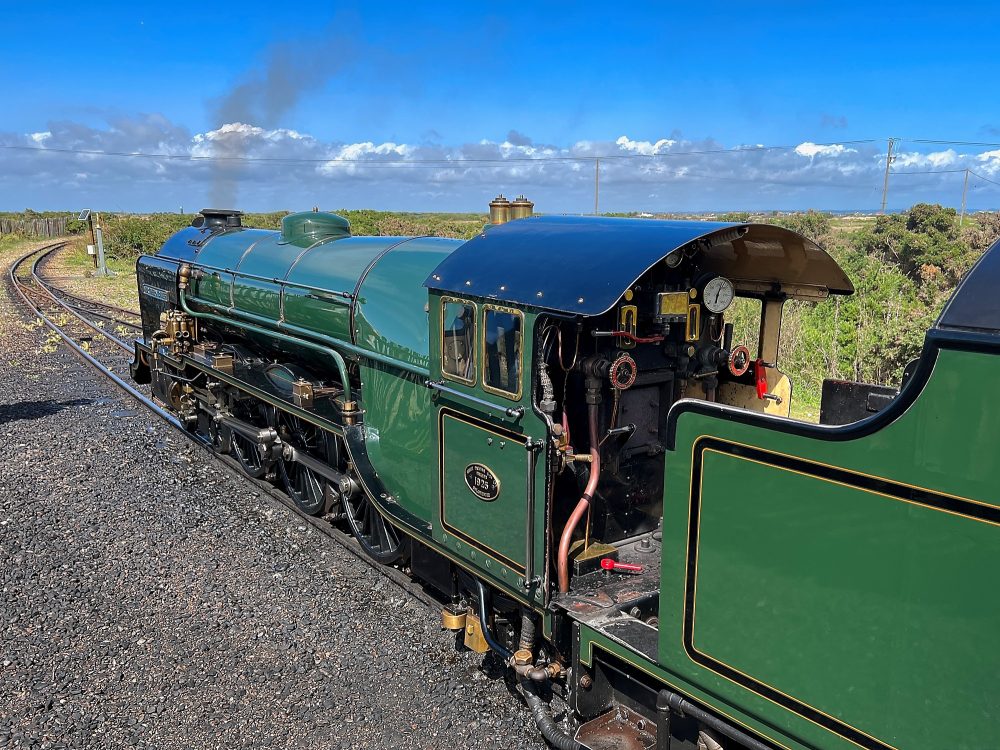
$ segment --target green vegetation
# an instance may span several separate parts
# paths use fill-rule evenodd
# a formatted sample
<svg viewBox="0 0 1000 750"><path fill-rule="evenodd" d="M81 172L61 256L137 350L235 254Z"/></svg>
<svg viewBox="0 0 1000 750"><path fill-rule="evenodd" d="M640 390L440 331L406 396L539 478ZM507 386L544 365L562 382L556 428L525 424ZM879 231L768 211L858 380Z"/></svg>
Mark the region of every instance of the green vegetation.
<svg viewBox="0 0 1000 750"><path fill-rule="evenodd" d="M919 203L905 213L883 216L848 233L838 234L813 217L812 233L826 238L826 246L856 284L856 294L848 297L834 297L819 303L790 302L786 305L782 332L781 367L794 379L796 399L805 404L818 405L822 380L829 377L891 385L898 384L905 364L919 355L924 335L964 274L1000 232L1000 214L976 214L961 228L954 209ZM809 234L804 227L792 227Z"/></svg>

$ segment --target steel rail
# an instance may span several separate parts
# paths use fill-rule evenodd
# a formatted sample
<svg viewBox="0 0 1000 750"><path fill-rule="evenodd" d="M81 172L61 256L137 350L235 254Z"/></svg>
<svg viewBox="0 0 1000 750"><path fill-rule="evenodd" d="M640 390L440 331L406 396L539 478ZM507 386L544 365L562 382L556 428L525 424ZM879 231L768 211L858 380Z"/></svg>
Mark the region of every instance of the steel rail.
<svg viewBox="0 0 1000 750"><path fill-rule="evenodd" d="M265 481L248 477L235 460L215 451L209 441L188 430L180 420L160 406L150 397L140 391L111 370L77 343L71 335L49 318L40 305L31 299L31 294L40 294L40 290L25 283L17 277L18 268L35 254L55 251L66 242L58 242L32 250L15 260L8 273L11 286L26 306L78 356L124 391L133 399L205 451L240 480L249 482L324 535L337 543L353 556L426 606L429 611L435 611L443 602L426 591L425 587L402 570L377 564L368 557L354 537L335 527L327 520L303 514L289 497ZM82 316L60 302L74 318L92 327Z"/></svg>
<svg viewBox="0 0 1000 750"><path fill-rule="evenodd" d="M51 280L45 278L44 283L52 289L62 296L87 305L99 307L119 314L137 318L141 317L141 313L127 308L110 304L82 296L66 290L53 283ZM54 248L55 251L60 248Z"/></svg>
<svg viewBox="0 0 1000 750"><path fill-rule="evenodd" d="M71 306L59 299L40 276L38 271L38 267L42 260L50 254L67 243L63 242L28 254L12 267L12 278L17 286L16 275L13 270L33 254L39 253L39 257L33 262L30 272L32 278L38 285L54 302L79 321L100 335L105 337L127 353L133 353L133 346L122 339L106 331L101 327L93 323L73 310ZM40 313L37 307L36 311Z"/></svg>
<svg viewBox="0 0 1000 750"><path fill-rule="evenodd" d="M69 304L72 309L105 320L116 323L119 325L139 331L142 331L142 325L117 318L109 314L90 309L83 305ZM57 287L51 287L59 294L63 294L62 290Z"/></svg>
<svg viewBox="0 0 1000 750"><path fill-rule="evenodd" d="M141 317L141 313L127 308L109 304L78 295L72 292L70 292L55 284L51 280L45 279L46 285L53 289L61 295L80 303L101 308L116 313L137 318Z"/></svg>

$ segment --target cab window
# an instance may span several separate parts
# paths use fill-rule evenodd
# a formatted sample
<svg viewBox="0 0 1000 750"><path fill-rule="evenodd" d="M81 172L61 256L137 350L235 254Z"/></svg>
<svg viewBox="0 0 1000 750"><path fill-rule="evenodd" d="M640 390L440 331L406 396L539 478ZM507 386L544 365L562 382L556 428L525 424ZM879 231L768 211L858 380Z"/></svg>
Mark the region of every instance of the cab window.
<svg viewBox="0 0 1000 750"><path fill-rule="evenodd" d="M447 378L470 384L475 382L474 353L476 309L474 305L465 301L445 299L442 304L442 375Z"/></svg>
<svg viewBox="0 0 1000 750"><path fill-rule="evenodd" d="M507 308L486 306L484 316L484 341L483 386L485 390L516 400L521 398L522 341L523 317L519 311Z"/></svg>

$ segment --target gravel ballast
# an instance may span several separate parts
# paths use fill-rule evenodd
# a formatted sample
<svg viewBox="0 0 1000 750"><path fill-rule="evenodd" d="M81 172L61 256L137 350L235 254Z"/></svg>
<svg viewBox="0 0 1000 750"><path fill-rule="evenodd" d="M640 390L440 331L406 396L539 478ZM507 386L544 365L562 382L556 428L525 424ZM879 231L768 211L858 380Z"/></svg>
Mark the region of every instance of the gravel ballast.
<svg viewBox="0 0 1000 750"><path fill-rule="evenodd" d="M4 284L0 321L5 346L0 354L0 446L0 747L51 748L334 748L543 747L524 705L484 657L456 648L454 634L442 630L436 613L139 407L63 348L45 347L46 336L11 298ZM18 253L6 250L0 257L4 270Z"/></svg>

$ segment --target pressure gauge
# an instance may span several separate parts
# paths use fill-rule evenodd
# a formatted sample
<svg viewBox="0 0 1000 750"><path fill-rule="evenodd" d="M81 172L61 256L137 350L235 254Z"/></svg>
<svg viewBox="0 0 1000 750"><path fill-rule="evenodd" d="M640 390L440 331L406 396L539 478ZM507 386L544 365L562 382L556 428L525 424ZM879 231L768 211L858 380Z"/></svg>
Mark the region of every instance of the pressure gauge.
<svg viewBox="0 0 1000 750"><path fill-rule="evenodd" d="M717 314L721 313L727 309L733 301L735 297L735 290L731 281L723 277L719 276L712 279L705 284L702 294L704 306L712 313Z"/></svg>

